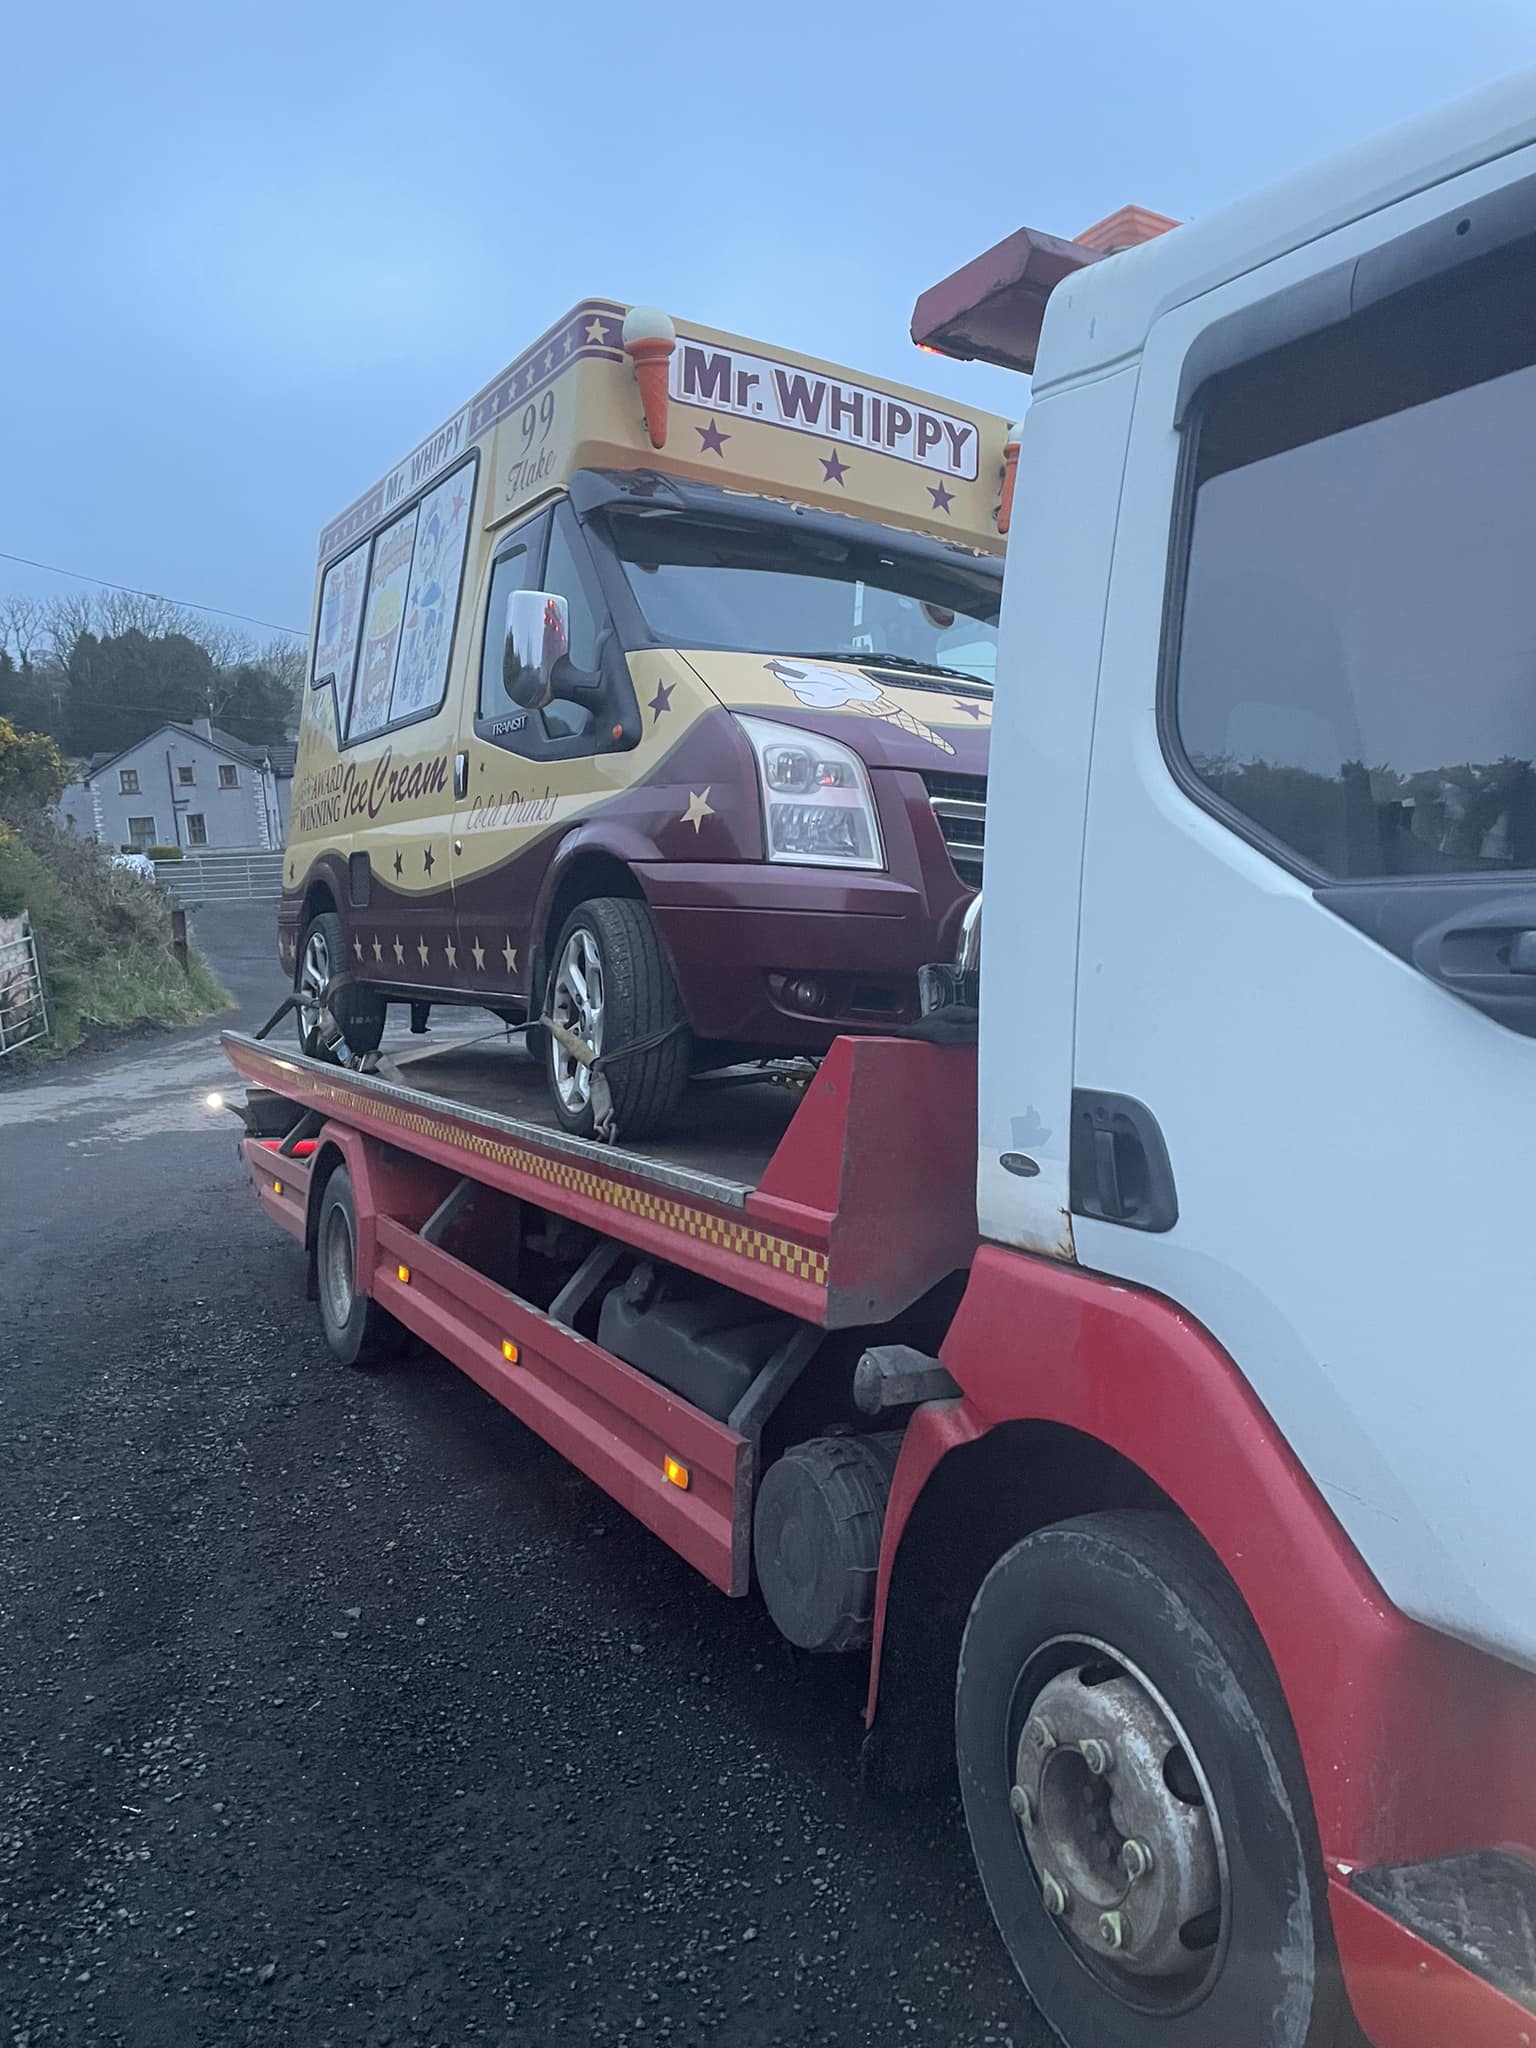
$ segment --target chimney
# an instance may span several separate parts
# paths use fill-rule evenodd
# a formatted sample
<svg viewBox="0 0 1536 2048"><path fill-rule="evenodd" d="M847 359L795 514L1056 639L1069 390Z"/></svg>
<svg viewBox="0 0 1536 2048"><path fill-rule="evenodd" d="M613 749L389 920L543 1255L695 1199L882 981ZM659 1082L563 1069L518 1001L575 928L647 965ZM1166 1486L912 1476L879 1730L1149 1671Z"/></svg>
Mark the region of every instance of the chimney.
<svg viewBox="0 0 1536 2048"><path fill-rule="evenodd" d="M195 717L192 723L192 731L199 737L212 744L212 731L211 720L207 715Z"/></svg>

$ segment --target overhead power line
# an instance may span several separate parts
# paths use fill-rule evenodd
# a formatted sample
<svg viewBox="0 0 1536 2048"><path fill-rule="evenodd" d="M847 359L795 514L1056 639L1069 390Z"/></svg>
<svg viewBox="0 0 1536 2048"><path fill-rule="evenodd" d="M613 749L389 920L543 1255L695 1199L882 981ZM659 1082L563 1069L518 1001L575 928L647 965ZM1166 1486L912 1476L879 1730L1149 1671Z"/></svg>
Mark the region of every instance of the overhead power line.
<svg viewBox="0 0 1536 2048"><path fill-rule="evenodd" d="M296 629L228 609L179 599L63 568L1 550L0 559L111 590L142 597L188 610L224 617L264 628L302 641L308 637Z"/></svg>

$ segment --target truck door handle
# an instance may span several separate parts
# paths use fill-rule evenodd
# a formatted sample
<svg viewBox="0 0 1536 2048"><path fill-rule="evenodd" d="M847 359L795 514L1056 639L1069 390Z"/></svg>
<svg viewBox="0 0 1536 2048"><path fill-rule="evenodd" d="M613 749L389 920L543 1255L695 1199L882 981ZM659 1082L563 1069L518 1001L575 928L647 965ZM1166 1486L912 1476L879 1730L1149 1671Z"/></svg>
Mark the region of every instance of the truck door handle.
<svg viewBox="0 0 1536 2048"><path fill-rule="evenodd" d="M1466 905L1420 933L1410 948L1413 964L1431 979L1505 1025L1527 1035L1536 1035L1536 893L1524 889L1495 892Z"/></svg>
<svg viewBox="0 0 1536 2048"><path fill-rule="evenodd" d="M1178 1217L1177 1194L1165 1143L1155 1117L1146 1105L1126 1095L1077 1088L1073 1091L1070 1154L1070 1203L1073 1213L1145 1231L1162 1232L1172 1228Z"/></svg>
<svg viewBox="0 0 1536 2048"><path fill-rule="evenodd" d="M454 766L454 795L456 800L462 800L467 796L468 784L468 752L460 752L455 755Z"/></svg>

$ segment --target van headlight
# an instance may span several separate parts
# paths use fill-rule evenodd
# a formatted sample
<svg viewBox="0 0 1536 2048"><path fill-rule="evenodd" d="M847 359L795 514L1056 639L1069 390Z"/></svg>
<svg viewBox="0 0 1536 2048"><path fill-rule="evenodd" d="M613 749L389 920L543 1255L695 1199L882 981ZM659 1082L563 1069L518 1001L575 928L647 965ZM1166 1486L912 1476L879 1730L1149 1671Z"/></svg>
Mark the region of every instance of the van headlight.
<svg viewBox="0 0 1536 2048"><path fill-rule="evenodd" d="M886 866L877 815L865 765L851 749L824 737L745 716L736 718L755 755L764 805L767 857L776 862L876 869Z"/></svg>

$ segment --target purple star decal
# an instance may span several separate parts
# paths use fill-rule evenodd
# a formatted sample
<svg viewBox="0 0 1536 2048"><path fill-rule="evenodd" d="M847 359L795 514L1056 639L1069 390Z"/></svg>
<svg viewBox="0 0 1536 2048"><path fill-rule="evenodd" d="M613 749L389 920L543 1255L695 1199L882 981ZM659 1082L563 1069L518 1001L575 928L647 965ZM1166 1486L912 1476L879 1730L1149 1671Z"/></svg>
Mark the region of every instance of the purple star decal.
<svg viewBox="0 0 1536 2048"><path fill-rule="evenodd" d="M824 480L842 485L849 466L842 462L835 447L828 457L820 458L824 472Z"/></svg>
<svg viewBox="0 0 1536 2048"><path fill-rule="evenodd" d="M694 428L701 436L701 452L714 452L723 460L723 445L732 436L721 431L713 416L708 426Z"/></svg>
<svg viewBox="0 0 1536 2048"><path fill-rule="evenodd" d="M969 700L952 699L956 709L977 722L984 717L984 708L976 702Z"/></svg>
<svg viewBox="0 0 1536 2048"><path fill-rule="evenodd" d="M951 508L953 496L942 482L937 486L929 487L930 495L935 509L948 514Z"/></svg>
<svg viewBox="0 0 1536 2048"><path fill-rule="evenodd" d="M676 686L675 683L658 682L656 694L648 703L653 712L653 725L666 712L670 710L670 698Z"/></svg>

